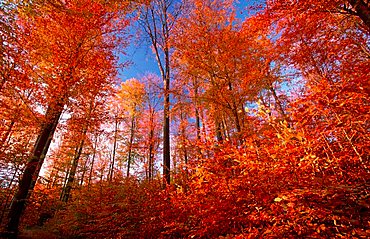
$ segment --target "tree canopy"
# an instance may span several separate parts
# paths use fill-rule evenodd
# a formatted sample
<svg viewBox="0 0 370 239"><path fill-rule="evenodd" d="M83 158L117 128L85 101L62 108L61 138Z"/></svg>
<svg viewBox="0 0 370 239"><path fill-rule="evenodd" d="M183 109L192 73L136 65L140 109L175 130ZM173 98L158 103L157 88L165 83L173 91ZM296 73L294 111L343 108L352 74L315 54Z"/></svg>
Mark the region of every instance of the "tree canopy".
<svg viewBox="0 0 370 239"><path fill-rule="evenodd" d="M10 238L329 238L370 238L370 93L370 4L367 0L303 1L248 1L244 4L231 0L141 1L63 0L7 1L0 5L0 163L1 237ZM159 75L149 72L131 79L121 79L119 72L130 66L122 61L122 53L129 51L127 47L137 41L136 36L145 43L158 67Z"/></svg>

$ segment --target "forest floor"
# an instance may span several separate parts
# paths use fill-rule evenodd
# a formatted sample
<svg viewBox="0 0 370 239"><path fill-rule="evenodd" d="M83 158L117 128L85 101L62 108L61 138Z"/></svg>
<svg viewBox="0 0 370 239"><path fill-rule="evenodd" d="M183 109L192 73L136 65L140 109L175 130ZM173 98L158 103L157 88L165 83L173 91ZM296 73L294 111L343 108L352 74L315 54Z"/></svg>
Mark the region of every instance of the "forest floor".
<svg viewBox="0 0 370 239"><path fill-rule="evenodd" d="M42 228L38 227L34 227L34 228L27 229L22 231L21 232L18 237L20 239L58 239L59 237L50 232L46 231Z"/></svg>

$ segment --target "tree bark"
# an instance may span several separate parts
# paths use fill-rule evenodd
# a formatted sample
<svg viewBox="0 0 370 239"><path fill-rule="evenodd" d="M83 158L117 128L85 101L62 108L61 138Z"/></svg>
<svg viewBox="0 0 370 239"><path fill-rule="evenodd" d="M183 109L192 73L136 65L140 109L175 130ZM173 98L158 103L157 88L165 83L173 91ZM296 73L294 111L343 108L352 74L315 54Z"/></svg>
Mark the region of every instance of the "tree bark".
<svg viewBox="0 0 370 239"><path fill-rule="evenodd" d="M151 180L153 179L154 169L154 154L153 156L154 148L154 111L155 110L150 108L150 123L149 142L149 150L148 161L149 167L148 174L149 180Z"/></svg>
<svg viewBox="0 0 370 239"><path fill-rule="evenodd" d="M169 92L168 94L169 88L169 74L168 77L165 81L165 94L164 111L164 115L163 138L164 136L163 143L163 164L164 162L163 169L163 173L166 184L170 184L170 129L169 108Z"/></svg>
<svg viewBox="0 0 370 239"><path fill-rule="evenodd" d="M170 153L170 120L169 116L170 110L170 53L170 47L168 43L171 25L173 26L173 22L176 18L177 12L172 15L176 17L171 21L168 19L170 6L173 4L173 1L161 0L159 1L154 1L152 5L148 7L145 7L142 17L142 24L151 41L164 85L164 112L163 135L163 177L165 185L170 184L170 166L171 162Z"/></svg>
<svg viewBox="0 0 370 239"><path fill-rule="evenodd" d="M36 142L31 156L27 164L26 164L24 172L21 179L19 183L18 190L11 205L9 214L8 216L9 220L7 225L7 229L9 233L16 237L17 236L20 219L26 204L26 202L31 193L31 186L33 179L38 177L38 172L35 174L39 165L43 166L42 165L43 161L48 150L60 117L64 108L64 104L62 100L54 104L50 104L45 115L46 120L42 126L40 133Z"/></svg>
<svg viewBox="0 0 370 239"><path fill-rule="evenodd" d="M91 165L89 175L88 183L88 187L90 187L92 176L93 168L96 155L96 151L98 139L98 135L96 135L96 136L93 148L93 153Z"/></svg>
<svg viewBox="0 0 370 239"><path fill-rule="evenodd" d="M8 186L7 189L9 192L2 203L0 204L3 205L3 209L0 218L0 223L2 224L5 213L6 210L9 202L12 196L12 190L13 192L12 186L15 179L19 170L19 166L16 167Z"/></svg>
<svg viewBox="0 0 370 239"><path fill-rule="evenodd" d="M221 143L222 141L223 143L222 128L222 124L218 116L217 115L215 119L216 135L217 141Z"/></svg>
<svg viewBox="0 0 370 239"><path fill-rule="evenodd" d="M0 149L4 148L3 147L3 146L5 147L6 142L7 142L10 135L12 131L13 127L15 123L15 122L13 119L10 123L10 126L9 124L8 128L5 133L1 140L0 145Z"/></svg>
<svg viewBox="0 0 370 239"><path fill-rule="evenodd" d="M188 164L188 155L186 143L186 129L184 125L181 123L185 120L184 117L182 110L181 108L180 116L181 124L180 122L181 130L180 128L181 132L182 146L183 153L185 166L186 165Z"/></svg>
<svg viewBox="0 0 370 239"><path fill-rule="evenodd" d="M130 173L130 168L132 157L132 147L134 136L135 119L135 118L134 114L131 119L130 137L129 144L128 156L127 167L127 177L129 177Z"/></svg>
<svg viewBox="0 0 370 239"><path fill-rule="evenodd" d="M198 87L195 81L194 85L195 89L193 90L195 90L194 95L195 105L195 109L196 125L196 130L197 140L199 141L201 139L200 132L201 132L200 125L200 119L199 110L198 105L199 107L198 92Z"/></svg>
<svg viewBox="0 0 370 239"><path fill-rule="evenodd" d="M80 181L80 186L82 186L84 182L85 175L87 170L87 165L89 160L89 156L91 155L88 154L86 159L85 162L84 167L83 165L83 170Z"/></svg>
<svg viewBox="0 0 370 239"><path fill-rule="evenodd" d="M73 183L75 179L75 174L76 174L79 161L79 160L81 156L84 145L86 135L87 131L87 126L86 126L83 131L82 139L80 142L80 146L79 144L78 149L73 159L72 164L71 170L70 170L67 182L62 192L61 199L62 202L68 202L68 201L70 197L73 184Z"/></svg>
<svg viewBox="0 0 370 239"><path fill-rule="evenodd" d="M109 171L108 176L108 180L111 181L112 181L114 172L114 168L115 158L117 146L118 129L118 125L119 123L117 117L115 120L115 125L114 138L113 149L112 156L112 160Z"/></svg>

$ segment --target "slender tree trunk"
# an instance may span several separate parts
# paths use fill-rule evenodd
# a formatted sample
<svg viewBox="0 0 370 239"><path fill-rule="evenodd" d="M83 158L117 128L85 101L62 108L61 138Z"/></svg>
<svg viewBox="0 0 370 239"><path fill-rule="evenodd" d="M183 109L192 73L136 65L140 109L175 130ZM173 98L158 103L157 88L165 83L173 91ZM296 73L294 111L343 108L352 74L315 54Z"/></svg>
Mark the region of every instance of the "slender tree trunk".
<svg viewBox="0 0 370 239"><path fill-rule="evenodd" d="M153 1L149 6L145 6L141 16L141 23L143 26L145 31L149 37L152 44L153 48L164 85L164 112L163 135L163 180L165 185L170 184L170 167L171 163L170 152L170 120L169 116L170 110L170 53L169 37L171 28L176 20L181 8L177 6L175 6L174 1L161 0L159 1ZM171 10L171 5L178 10L173 10L172 18L168 18Z"/></svg>
<svg viewBox="0 0 370 239"><path fill-rule="evenodd" d="M149 169L148 172L148 176L149 180L152 180L153 178L153 147L151 141L149 146L148 165Z"/></svg>
<svg viewBox="0 0 370 239"><path fill-rule="evenodd" d="M240 118L239 120L238 110L235 105L233 106L235 107L232 111L234 116L235 124L236 128L238 133L241 133Z"/></svg>
<svg viewBox="0 0 370 239"><path fill-rule="evenodd" d="M73 184L73 183L75 179L75 175L77 171L78 163L81 156L84 145L86 135L87 131L87 127L86 125L83 131L82 139L75 155L72 162L71 170L70 170L67 182L63 190L61 197L61 201L64 202L68 202L68 201L70 197Z"/></svg>
<svg viewBox="0 0 370 239"><path fill-rule="evenodd" d="M204 115L204 111L202 108L200 112L200 116L201 124L202 134L204 138L208 138L207 137L206 123Z"/></svg>
<svg viewBox="0 0 370 239"><path fill-rule="evenodd" d="M197 107L196 107L195 111L196 123L196 130L197 140L200 140L201 139L200 132L201 132L200 125L200 120L199 111Z"/></svg>
<svg viewBox="0 0 370 239"><path fill-rule="evenodd" d="M198 106L199 105L198 102L198 88L199 87L195 86L195 97L194 95L195 99L194 98L195 102L195 110L196 124L196 128L197 140L198 140L202 139L200 137L201 128L200 130L200 118Z"/></svg>
<svg viewBox="0 0 370 239"><path fill-rule="evenodd" d="M149 180L152 180L153 178L153 145L151 141L149 146L148 165L149 168L148 171L148 176ZM149 133L152 134L152 131Z"/></svg>
<svg viewBox="0 0 370 239"><path fill-rule="evenodd" d="M149 150L148 161L149 169L148 174L149 180L152 180L153 178L153 167L154 167L153 163L154 159L153 160L154 142L154 109L151 109L150 107L150 124L149 141Z"/></svg>
<svg viewBox="0 0 370 239"><path fill-rule="evenodd" d="M51 175L52 180L51 178L49 185L48 184L48 188L53 188L56 184L59 178L59 174L60 170L59 168L55 167L55 164Z"/></svg>
<svg viewBox="0 0 370 239"><path fill-rule="evenodd" d="M18 169L19 171L19 166L16 167L8 186L7 189L9 192L5 199L5 202L2 202L3 209L1 215L0 220L1 225L3 220L10 198L11 200L12 192L12 188L11 190L14 181L17 175Z"/></svg>
<svg viewBox="0 0 370 239"><path fill-rule="evenodd" d="M96 150L97 146L98 136L96 136L94 144L93 153L91 165L89 175L88 183L88 187L90 187L92 176L93 168L96 154Z"/></svg>
<svg viewBox="0 0 370 239"><path fill-rule="evenodd" d="M45 155L48 150L60 117L62 113L64 106L63 100L55 104L51 104L48 108L45 117L46 120L42 127L38 138L34 146L33 151L29 160L25 167L25 169L19 184L17 193L16 193L12 204L10 208L9 216L9 221L7 225L7 230L12 234L16 236L18 232L18 230L20 219L26 204L27 198L29 197L31 186L33 179L39 177L35 173L39 164L42 165Z"/></svg>
<svg viewBox="0 0 370 239"><path fill-rule="evenodd" d="M232 100L232 112L234 116L235 125L238 133L240 134L241 133L241 129L239 116L238 113L238 107L235 101L235 97L231 94ZM230 93L233 92L233 87L231 82L229 80L228 85L228 87L230 91ZM240 138L240 135L239 136Z"/></svg>
<svg viewBox="0 0 370 239"><path fill-rule="evenodd" d="M181 127L181 135L183 148L184 162L186 166L188 162L188 154L186 144L186 130L183 124ZM183 112L180 113L180 119L182 123L184 120Z"/></svg>
<svg viewBox="0 0 370 239"><path fill-rule="evenodd" d="M112 156L112 160L110 169L108 175L108 180L111 181L112 181L114 172L115 157L116 153L117 145L118 129L118 125L119 123L117 118L115 119L115 123L114 140Z"/></svg>
<svg viewBox="0 0 370 239"><path fill-rule="evenodd" d="M66 187L69 175L71 168L70 162L69 164L66 172L66 173L64 177L62 185L63 185L62 190L60 197L60 201L62 199L64 192L64 188Z"/></svg>
<svg viewBox="0 0 370 239"><path fill-rule="evenodd" d="M270 82L269 88L268 88L272 94L275 101L275 105L278 110L279 114L280 113L284 120L286 120L288 123L288 119L283 107L282 103L279 98L274 87L272 86L274 85Z"/></svg>
<svg viewBox="0 0 370 239"><path fill-rule="evenodd" d="M166 53L166 58L165 56L166 68L167 68L166 73L164 80L164 87L165 85L164 94L164 115L163 138L164 136L163 143L163 173L166 184L170 184L170 160L171 162L170 155L170 123L169 112L170 100L169 93L170 81L169 60L169 54L167 50Z"/></svg>
<svg viewBox="0 0 370 239"><path fill-rule="evenodd" d="M55 173L56 175L55 170L55 165L54 165L50 174L49 177L48 184L47 182L46 188L48 189L52 188L53 184L53 183L55 180Z"/></svg>
<svg viewBox="0 0 370 239"><path fill-rule="evenodd" d="M215 121L216 129L216 137L218 142L222 142L223 141L222 132L222 128L220 120L219 120L217 116Z"/></svg>
<svg viewBox="0 0 370 239"><path fill-rule="evenodd" d="M15 122L16 121L12 120L9 125L8 128L5 133L1 140L0 145L0 150L4 145L5 147L5 144L7 141L12 131L13 127L15 123Z"/></svg>
<svg viewBox="0 0 370 239"><path fill-rule="evenodd" d="M67 181L61 195L61 201L65 202L69 202L68 201L70 197L70 194L74 180L78 165L78 162L82 151L82 147L80 146L78 149L77 153L74 157L72 161L71 169L70 169Z"/></svg>
<svg viewBox="0 0 370 239"><path fill-rule="evenodd" d="M129 177L130 175L130 169L132 157L132 147L134 136L135 119L135 117L133 114L131 121L130 135L129 144L128 154L127 169L127 175L125 176Z"/></svg>
<svg viewBox="0 0 370 239"><path fill-rule="evenodd" d="M188 154L186 144L185 138L183 138L183 143L182 141L183 145L183 150L184 158L184 162L187 166L188 162Z"/></svg>
<svg viewBox="0 0 370 239"><path fill-rule="evenodd" d="M224 130L224 135L225 139L230 139L230 134L226 121L225 117L223 117L222 123Z"/></svg>
<svg viewBox="0 0 370 239"><path fill-rule="evenodd" d="M87 164L89 160L89 155L87 155L87 157L85 161L85 163L83 169L83 170L80 181L80 186L82 186L84 181L84 179L87 169Z"/></svg>

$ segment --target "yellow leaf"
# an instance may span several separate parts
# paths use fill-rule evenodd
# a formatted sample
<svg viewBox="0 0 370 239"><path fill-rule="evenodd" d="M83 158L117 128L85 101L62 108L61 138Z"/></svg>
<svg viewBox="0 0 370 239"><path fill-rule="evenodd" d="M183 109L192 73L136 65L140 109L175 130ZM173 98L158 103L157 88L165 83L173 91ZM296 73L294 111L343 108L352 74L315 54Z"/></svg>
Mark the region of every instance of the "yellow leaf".
<svg viewBox="0 0 370 239"><path fill-rule="evenodd" d="M275 202L279 202L283 200L284 199L278 197L274 199Z"/></svg>

